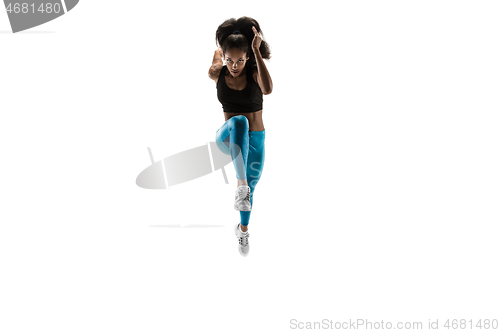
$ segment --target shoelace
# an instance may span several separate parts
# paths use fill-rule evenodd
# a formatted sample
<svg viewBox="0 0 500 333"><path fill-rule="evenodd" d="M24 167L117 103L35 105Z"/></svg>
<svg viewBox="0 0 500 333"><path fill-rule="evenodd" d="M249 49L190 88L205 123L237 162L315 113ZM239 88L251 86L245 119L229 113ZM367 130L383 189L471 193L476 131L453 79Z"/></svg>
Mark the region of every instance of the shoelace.
<svg viewBox="0 0 500 333"><path fill-rule="evenodd" d="M248 240L249 234L248 232L245 236L245 234L241 234L241 236L239 238L239 244L243 246L247 246L248 244Z"/></svg>
<svg viewBox="0 0 500 333"><path fill-rule="evenodd" d="M248 200L249 203L250 201L251 192L250 188L248 188L248 193L247 191L245 198L244 196L243 200ZM242 191L240 193L239 191L238 197L239 195L241 199L241 196L240 196L243 191Z"/></svg>

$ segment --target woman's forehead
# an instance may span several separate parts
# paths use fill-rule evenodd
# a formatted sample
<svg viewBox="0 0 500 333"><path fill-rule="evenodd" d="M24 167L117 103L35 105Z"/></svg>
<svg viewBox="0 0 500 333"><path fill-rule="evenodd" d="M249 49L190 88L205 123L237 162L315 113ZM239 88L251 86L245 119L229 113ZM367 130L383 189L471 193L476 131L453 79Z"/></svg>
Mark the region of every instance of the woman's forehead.
<svg viewBox="0 0 500 333"><path fill-rule="evenodd" d="M231 58L241 58L245 57L245 52L244 52L241 50L233 50L235 49L226 51L226 55Z"/></svg>

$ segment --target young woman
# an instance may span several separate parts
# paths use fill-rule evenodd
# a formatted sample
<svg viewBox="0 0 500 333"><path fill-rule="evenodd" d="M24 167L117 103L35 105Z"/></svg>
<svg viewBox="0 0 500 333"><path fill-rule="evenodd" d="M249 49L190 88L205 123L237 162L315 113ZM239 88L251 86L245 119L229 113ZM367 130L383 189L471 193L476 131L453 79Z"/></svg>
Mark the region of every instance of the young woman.
<svg viewBox="0 0 500 333"><path fill-rule="evenodd" d="M251 210L253 206L253 196L255 187L261 176L263 168L265 155L264 151L265 131L262 118L262 110L263 96L271 93L273 88L272 81L263 59L270 59L270 47L260 36L261 30L257 21L248 17L242 17L238 19L231 18L225 21L218 27L216 34L216 41L220 47L215 52L212 65L209 70L209 77L216 82L217 96L222 105L226 122L216 131L216 142L222 152L232 157L234 166L236 170L237 181L234 208L240 212L240 222L235 226L234 231L237 237L239 251L241 255L245 256L249 254L248 227ZM221 58L227 62L224 66Z"/></svg>

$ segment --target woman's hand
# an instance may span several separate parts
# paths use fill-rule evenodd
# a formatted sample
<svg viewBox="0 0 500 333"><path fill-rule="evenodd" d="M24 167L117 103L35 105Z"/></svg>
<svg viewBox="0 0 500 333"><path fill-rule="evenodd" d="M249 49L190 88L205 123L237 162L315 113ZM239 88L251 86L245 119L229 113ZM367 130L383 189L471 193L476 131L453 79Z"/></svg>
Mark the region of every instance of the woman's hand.
<svg viewBox="0 0 500 333"><path fill-rule="evenodd" d="M262 39L261 39L260 35L255 27L256 26L252 26L252 29L254 33L254 37L252 41L252 49L254 52L254 53L258 51L260 47Z"/></svg>

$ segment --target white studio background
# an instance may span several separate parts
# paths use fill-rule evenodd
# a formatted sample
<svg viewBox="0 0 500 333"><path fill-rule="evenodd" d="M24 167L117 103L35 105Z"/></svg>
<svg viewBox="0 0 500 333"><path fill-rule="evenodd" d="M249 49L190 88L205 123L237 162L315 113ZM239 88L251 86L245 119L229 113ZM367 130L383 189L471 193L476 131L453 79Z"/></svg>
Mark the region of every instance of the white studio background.
<svg viewBox="0 0 500 333"><path fill-rule="evenodd" d="M1 332L200 332L292 332L290 321L310 322L323 320L420 321L427 325L428 319L494 319L499 313L498 237L500 168L499 147L499 3L495 1L432 1L184 2L81 1L75 9L55 21L12 35L6 14L0 10L0 137L1 141L0 278ZM231 184L225 185L221 171L166 190L145 190L135 185L136 176L151 163L147 147L151 147L156 160L215 140L215 133L225 120L208 72L215 49L215 30L226 18L248 16L258 19L273 56L266 64L274 84L273 94L264 96L263 118L266 131L266 159L263 174L255 190L254 207L249 226L251 251L247 259L240 256L232 229L240 215L232 207L236 184L234 168L225 167Z"/></svg>

